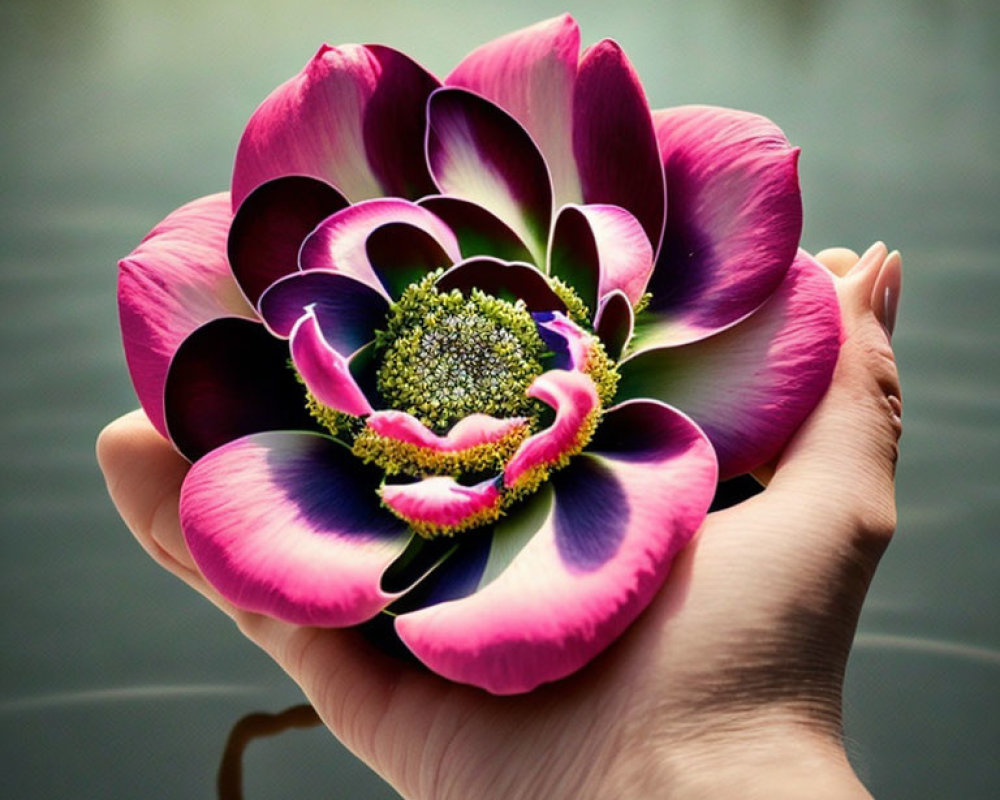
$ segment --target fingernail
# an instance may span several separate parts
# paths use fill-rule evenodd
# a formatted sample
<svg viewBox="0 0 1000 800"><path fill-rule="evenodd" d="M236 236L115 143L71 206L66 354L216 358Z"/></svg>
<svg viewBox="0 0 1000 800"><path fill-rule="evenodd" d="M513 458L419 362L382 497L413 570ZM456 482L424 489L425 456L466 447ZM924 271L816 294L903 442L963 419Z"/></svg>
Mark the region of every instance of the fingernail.
<svg viewBox="0 0 1000 800"><path fill-rule="evenodd" d="M884 261L880 273L876 279L871 298L871 305L876 317L886 331L887 335L891 338L896 324L898 304L901 291L902 271L902 264L901 255L898 250L894 250Z"/></svg>
<svg viewBox="0 0 1000 800"><path fill-rule="evenodd" d="M868 267L876 263L880 263L885 259L887 248L885 244L881 241L877 241L869 247L850 271L859 271Z"/></svg>

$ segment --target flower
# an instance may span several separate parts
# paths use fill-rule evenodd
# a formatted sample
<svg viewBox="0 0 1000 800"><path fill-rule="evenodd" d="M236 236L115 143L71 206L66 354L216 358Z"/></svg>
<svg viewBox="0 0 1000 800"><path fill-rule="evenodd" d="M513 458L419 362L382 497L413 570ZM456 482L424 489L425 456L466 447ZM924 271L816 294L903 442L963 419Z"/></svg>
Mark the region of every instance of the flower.
<svg viewBox="0 0 1000 800"><path fill-rule="evenodd" d="M376 45L323 47L300 73L274 91L252 115L237 149L231 191L197 200L170 214L120 265L119 304L126 357L138 396L153 425L193 462L179 499L181 521L191 553L208 580L236 606L303 625L352 626L387 611L402 642L433 672L497 693L523 692L576 671L619 636L659 590L678 551L691 539L707 513L718 480L745 473L773 459L826 390L840 345L839 313L831 279L799 245L801 214L796 151L772 122L750 113L689 106L650 112L638 77L617 44L604 40L580 54L577 24L566 14L475 49L443 82L394 49Z"/></svg>

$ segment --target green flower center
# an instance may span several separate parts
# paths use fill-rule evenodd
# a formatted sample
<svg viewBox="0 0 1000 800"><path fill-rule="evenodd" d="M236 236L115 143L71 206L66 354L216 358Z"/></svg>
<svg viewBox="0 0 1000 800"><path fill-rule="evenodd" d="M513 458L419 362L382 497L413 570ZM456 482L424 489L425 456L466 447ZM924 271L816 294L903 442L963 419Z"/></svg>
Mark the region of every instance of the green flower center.
<svg viewBox="0 0 1000 800"><path fill-rule="evenodd" d="M547 352L532 318L521 301L513 304L474 289L467 297L456 289L443 294L434 288L435 272L419 283L409 286L389 312L386 330L379 332L375 347L381 352L382 363L377 373L377 388L388 406L411 414L437 433L443 433L462 418L477 412L501 417L534 416L535 404L524 392L542 370L541 357Z"/></svg>

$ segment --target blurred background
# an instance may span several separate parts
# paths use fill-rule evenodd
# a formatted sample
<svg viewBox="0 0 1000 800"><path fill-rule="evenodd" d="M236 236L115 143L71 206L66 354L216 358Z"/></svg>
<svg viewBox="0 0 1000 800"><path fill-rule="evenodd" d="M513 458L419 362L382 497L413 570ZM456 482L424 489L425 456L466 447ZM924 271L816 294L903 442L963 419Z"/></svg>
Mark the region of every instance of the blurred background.
<svg viewBox="0 0 1000 800"><path fill-rule="evenodd" d="M877 797L989 799L1000 795L1000 469L1000 262L1000 6L988 0L705 0L701 2L406 0L349 3L338 0L128 0L5 0L0 7L0 375L0 608L0 757L5 795L22 799L72 797L211 798L227 736L250 712L278 712L303 701L296 688L219 613L149 561L127 533L108 500L93 458L93 441L102 424L136 405L120 348L115 297L116 263L166 213L192 198L227 188L234 149L247 116L271 89L301 68L322 42L384 42L403 50L442 76L474 45L568 9L581 24L585 44L608 36L620 41L638 69L653 107L702 102L749 109L772 117L803 150L800 166L805 206L804 246L814 251L839 243L861 251L879 237L904 253L905 283L896 338L907 410L899 480L900 528L872 588L850 665L846 696L850 755ZM243 759L247 798L394 798L393 792L320 728L296 729L250 743Z"/></svg>

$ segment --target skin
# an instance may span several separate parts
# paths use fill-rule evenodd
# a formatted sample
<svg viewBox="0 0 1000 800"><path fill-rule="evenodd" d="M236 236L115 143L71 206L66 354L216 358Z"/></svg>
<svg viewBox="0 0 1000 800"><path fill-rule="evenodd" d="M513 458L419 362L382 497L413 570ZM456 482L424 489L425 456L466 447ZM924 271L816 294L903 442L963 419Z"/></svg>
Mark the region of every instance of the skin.
<svg viewBox="0 0 1000 800"><path fill-rule="evenodd" d="M861 258L840 248L818 256L835 274L846 333L830 390L778 459L757 475L769 484L764 492L734 507L713 513L676 563L661 593L624 636L577 675L523 696L500 698L447 681L376 651L353 631L304 628L238 610L217 594L198 572L185 546L177 516L178 493L188 465L138 411L109 424L98 440L98 457L112 497L124 521L154 560L212 601L296 681L331 731L407 798L718 798L870 798L847 762L841 738L841 687L858 615L871 578L895 528L894 474L900 431L900 388L888 332L896 312L885 296L899 298L900 258L878 243Z"/></svg>

